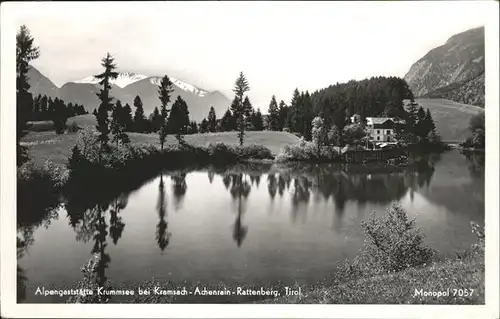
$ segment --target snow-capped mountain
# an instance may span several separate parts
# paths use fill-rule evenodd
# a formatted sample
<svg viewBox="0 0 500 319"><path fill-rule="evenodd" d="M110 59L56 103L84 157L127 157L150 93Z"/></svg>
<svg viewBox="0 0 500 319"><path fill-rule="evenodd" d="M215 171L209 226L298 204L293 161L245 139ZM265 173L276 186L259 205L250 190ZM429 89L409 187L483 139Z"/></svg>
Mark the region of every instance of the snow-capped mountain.
<svg viewBox="0 0 500 319"><path fill-rule="evenodd" d="M120 72L117 77L118 78L110 80L111 84L117 85L119 87L123 88L130 84L146 78L148 77L144 75L131 72ZM99 80L93 76L89 76L80 80L74 81L72 82L77 83L84 83L95 84L99 83Z"/></svg>
<svg viewBox="0 0 500 319"><path fill-rule="evenodd" d="M175 85L181 89L192 93L201 97L204 97L208 92L198 88L192 85L172 77L169 77L173 84ZM155 85L160 85L162 77L151 77L149 82Z"/></svg>
<svg viewBox="0 0 500 319"><path fill-rule="evenodd" d="M117 78L110 81L112 85L113 84L121 88L124 88L129 85L136 82L144 79L149 78L150 82L155 85L160 85L162 77L155 76L151 77L141 74L130 72L120 72ZM195 86L175 78L169 77L173 84L179 88L185 91L190 92L198 96L203 97L209 93L206 91L196 87ZM79 80L73 81L73 83L79 83L98 84L99 80L93 76L89 76Z"/></svg>
<svg viewBox="0 0 500 319"><path fill-rule="evenodd" d="M36 95L40 94L49 96L54 98L58 97L62 99L66 102L70 102L82 104L90 112L100 104L96 94L100 89L99 81L92 76L89 76L79 80L66 83L59 88L55 85L35 68L31 67L28 74L32 88L32 92ZM144 109L147 117L160 103L158 96L158 87L162 77L154 76L150 77L142 74L127 72L121 72L117 79L111 81L112 86L111 93L115 100L120 100L123 104L127 103L133 107L134 98L139 95L142 100ZM174 85L172 94L171 103L180 95L188 105L191 119L198 122L208 115L210 107L214 106L217 116L221 117L229 106L231 101L219 91L210 92L175 78L171 77L170 78Z"/></svg>

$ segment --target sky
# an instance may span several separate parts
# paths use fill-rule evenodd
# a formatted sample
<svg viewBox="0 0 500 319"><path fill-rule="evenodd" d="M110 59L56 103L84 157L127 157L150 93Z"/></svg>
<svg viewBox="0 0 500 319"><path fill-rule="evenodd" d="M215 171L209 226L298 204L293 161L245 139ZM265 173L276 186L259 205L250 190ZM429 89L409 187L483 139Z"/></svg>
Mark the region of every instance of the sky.
<svg viewBox="0 0 500 319"><path fill-rule="evenodd" d="M273 93L278 100L290 101L294 88L312 91L340 82L362 79L373 76L404 76L411 66L431 49L443 44L454 34L485 24L485 1L331 2L215 2L77 2L73 3L41 2L18 3L14 12L17 25L26 24L41 50L41 57L32 63L58 86L101 72L100 60L108 51L115 57L119 71L137 72L150 76L170 75L207 90L219 90L232 99L232 89L240 70L247 76L251 89L248 94L254 106L266 111Z"/></svg>

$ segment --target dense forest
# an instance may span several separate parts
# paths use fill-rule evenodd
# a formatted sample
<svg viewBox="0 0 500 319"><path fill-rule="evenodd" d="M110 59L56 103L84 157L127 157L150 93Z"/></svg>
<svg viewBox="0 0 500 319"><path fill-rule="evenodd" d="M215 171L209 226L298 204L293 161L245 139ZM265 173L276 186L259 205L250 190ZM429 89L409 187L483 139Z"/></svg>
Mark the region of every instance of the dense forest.
<svg viewBox="0 0 500 319"><path fill-rule="evenodd" d="M346 83L338 83L312 93L307 92L300 92L297 88L293 93L290 105L286 105L283 100L278 105L274 96L271 99L267 124L268 130L289 131L303 137L307 140L313 140L313 120L317 117L321 119L321 126L333 135L340 135L335 143L342 145L353 140L350 133L362 131L362 127L355 127L351 124L350 117L355 115L359 116L360 122L364 124L366 117L392 117L402 120L407 124L397 132L400 139L408 143L429 142L437 142L439 138L435 125L429 110L425 110L415 102L413 94L405 80L395 77L373 77L360 81L350 81ZM365 134L353 134L361 137Z"/></svg>
<svg viewBox="0 0 500 319"><path fill-rule="evenodd" d="M29 115L28 119L31 121L37 121L54 120L54 118L61 116L71 117L79 115L88 114L84 106L80 104L74 104L70 102L67 105L63 100L56 97L54 100L52 98L45 95L37 95L33 100L33 104L32 111Z"/></svg>

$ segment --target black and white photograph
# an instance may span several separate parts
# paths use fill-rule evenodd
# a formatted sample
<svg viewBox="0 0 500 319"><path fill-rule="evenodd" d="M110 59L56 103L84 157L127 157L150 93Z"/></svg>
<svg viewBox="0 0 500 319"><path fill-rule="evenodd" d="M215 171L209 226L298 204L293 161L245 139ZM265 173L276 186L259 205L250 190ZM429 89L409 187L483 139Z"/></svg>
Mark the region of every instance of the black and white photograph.
<svg viewBox="0 0 500 319"><path fill-rule="evenodd" d="M99 2L30 2L2 3L1 18L1 190L1 317L147 316L180 317L380 317L499 318L498 242L499 124L498 73L498 1L404 1L332 2L287 1ZM154 315L151 304L164 304L163 308ZM321 305L328 308L307 308L298 304ZM387 311L369 306L388 305Z"/></svg>

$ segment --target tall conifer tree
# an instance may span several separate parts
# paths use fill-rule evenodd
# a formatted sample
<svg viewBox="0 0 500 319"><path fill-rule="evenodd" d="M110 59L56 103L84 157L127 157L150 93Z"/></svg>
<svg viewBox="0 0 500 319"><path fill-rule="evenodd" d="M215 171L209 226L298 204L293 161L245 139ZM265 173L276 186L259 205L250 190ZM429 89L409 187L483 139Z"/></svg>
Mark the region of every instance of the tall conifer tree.
<svg viewBox="0 0 500 319"><path fill-rule="evenodd" d="M107 147L109 139L110 128L109 127L109 116L108 112L111 111L113 106L112 101L113 97L110 95L111 85L111 80L117 78L118 74L115 70L116 66L114 63L114 58L109 53L103 58L101 64L104 69L104 72L95 76L99 80L99 84L103 87L97 95L101 102L97 111L97 123L96 127L100 134L98 138L101 144L101 151Z"/></svg>

